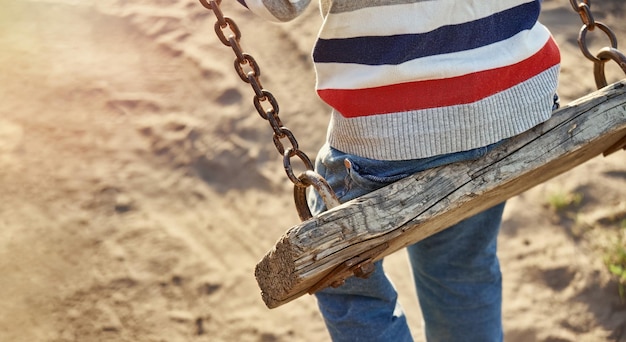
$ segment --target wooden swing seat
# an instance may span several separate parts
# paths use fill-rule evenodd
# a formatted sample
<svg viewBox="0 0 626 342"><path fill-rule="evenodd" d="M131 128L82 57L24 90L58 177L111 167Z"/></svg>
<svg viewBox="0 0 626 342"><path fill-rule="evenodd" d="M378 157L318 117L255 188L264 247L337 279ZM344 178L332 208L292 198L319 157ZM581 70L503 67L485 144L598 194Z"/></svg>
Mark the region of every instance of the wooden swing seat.
<svg viewBox="0 0 626 342"><path fill-rule="evenodd" d="M343 204L290 228L256 266L255 274L265 304L271 309L328 286L337 286L352 275L362 276L370 270L372 262L436 233L458 222L573 168L600 154L606 155L626 147L626 80L622 80L579 99L555 112L550 120L506 142L479 160L448 165L418 173L378 190Z"/></svg>

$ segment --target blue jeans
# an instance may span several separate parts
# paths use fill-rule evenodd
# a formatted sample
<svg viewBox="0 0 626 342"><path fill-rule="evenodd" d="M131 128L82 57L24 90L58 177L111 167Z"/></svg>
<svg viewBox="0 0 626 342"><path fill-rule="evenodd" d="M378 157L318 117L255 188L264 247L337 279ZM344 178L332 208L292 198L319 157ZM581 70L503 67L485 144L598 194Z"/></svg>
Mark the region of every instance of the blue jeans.
<svg viewBox="0 0 626 342"><path fill-rule="evenodd" d="M430 341L467 342L503 341L501 318L501 274L496 252L497 237L504 207L502 203L415 244L407 248L420 306L424 317L426 339ZM376 269L370 278L365 279L350 277L342 287L325 289L315 294L319 307L333 341L377 341L394 342L413 341L403 312L397 301L397 292L384 272L382 261L375 262ZM392 161L379 161L347 154L324 145L321 150L316 161L316 169L331 185L341 202L353 199L412 174L446 164L480 158L496 144L472 150L416 160ZM312 193L309 199L312 213L316 214L326 209L318 195Z"/></svg>

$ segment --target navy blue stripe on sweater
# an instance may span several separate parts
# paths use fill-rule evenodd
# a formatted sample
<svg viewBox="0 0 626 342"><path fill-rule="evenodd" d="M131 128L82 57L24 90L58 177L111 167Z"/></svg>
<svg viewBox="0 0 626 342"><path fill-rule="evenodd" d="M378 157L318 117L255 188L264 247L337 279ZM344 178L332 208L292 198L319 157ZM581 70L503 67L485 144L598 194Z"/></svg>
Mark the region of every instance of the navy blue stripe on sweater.
<svg viewBox="0 0 626 342"><path fill-rule="evenodd" d="M397 65L415 59L430 56L457 52L477 48L508 39L520 32L531 29L535 24L539 15L540 7L537 2L529 2L475 21L454 25L444 26L429 32L417 34L404 34L389 36L373 36L333 39L319 39L313 53L313 58L316 63L352 63L368 65Z"/></svg>

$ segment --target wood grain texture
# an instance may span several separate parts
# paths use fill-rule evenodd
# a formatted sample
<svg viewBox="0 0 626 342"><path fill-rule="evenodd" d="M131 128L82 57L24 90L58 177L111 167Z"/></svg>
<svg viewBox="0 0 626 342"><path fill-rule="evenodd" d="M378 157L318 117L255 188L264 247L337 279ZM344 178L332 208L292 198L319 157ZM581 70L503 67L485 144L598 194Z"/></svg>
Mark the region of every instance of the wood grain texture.
<svg viewBox="0 0 626 342"><path fill-rule="evenodd" d="M334 269L336 279L351 277L350 271L337 268L353 257L386 243L388 247L373 259L377 260L436 233L458 222L577 166L621 143L626 135L626 79L575 101L554 113L550 120L504 143L479 160L448 165L418 173L383 188L341 205L290 228L257 265L255 273L265 304L270 308L275 308L305 294Z"/></svg>

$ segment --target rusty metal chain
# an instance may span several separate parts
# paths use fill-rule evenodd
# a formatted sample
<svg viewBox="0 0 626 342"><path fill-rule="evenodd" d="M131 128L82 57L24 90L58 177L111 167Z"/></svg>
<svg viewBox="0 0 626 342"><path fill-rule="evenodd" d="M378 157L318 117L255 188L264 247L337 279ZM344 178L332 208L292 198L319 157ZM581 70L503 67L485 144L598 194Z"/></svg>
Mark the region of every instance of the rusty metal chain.
<svg viewBox="0 0 626 342"><path fill-rule="evenodd" d="M214 27L216 35L225 46L231 47L235 56L234 65L236 72L242 81L249 84L254 92L253 103L256 110L263 119L268 121L273 131L273 142L277 150L283 158L283 164L287 177L294 183L294 199L300 220L306 220L312 216L306 202L306 188L311 185L317 190L329 209L339 204L334 192L323 177L313 171L314 166L309 157L299 148L297 140L291 131L283 125L279 116L279 106L277 100L271 92L263 88L260 80L261 72L260 68L253 56L244 52L240 44L241 32L235 21L224 15L220 8L221 0L199 0L202 5L215 14L216 20ZM295 175L292 165L292 159L297 157L307 169L299 175ZM290 143L288 148L283 143L286 139Z"/></svg>
<svg viewBox="0 0 626 342"><path fill-rule="evenodd" d="M569 0L574 11L578 13L583 23L583 25L579 33L578 43L582 53L585 57L594 63L594 76L597 88L599 89L607 85L605 73L605 63L611 60L617 63L626 75L626 55L617 49L617 39L613 31L607 26L601 22L595 20L591 11L591 0ZM589 50L587 42L587 33L597 28L609 38L610 46L604 47L594 56Z"/></svg>

